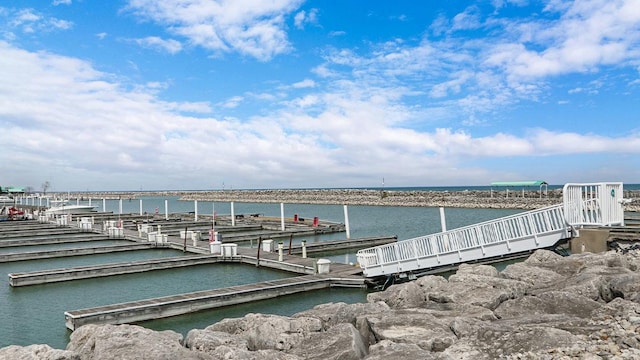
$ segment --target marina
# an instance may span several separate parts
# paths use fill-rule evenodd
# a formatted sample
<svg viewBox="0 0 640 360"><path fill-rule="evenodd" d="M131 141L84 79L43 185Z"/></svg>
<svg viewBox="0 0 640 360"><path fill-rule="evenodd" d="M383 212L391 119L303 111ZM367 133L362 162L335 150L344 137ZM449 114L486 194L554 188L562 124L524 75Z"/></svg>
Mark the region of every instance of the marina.
<svg viewBox="0 0 640 360"><path fill-rule="evenodd" d="M120 213L120 200L115 200L116 212L104 211L92 214L90 221L85 214L71 215L66 225L33 221L10 222L0 225L0 255L8 255L68 251L63 257L40 261L29 257L13 261L0 261L0 268L8 269L9 287L20 293L31 288L38 292L60 286L86 286L90 283L121 284L124 278L133 276L138 279L165 278L168 272L187 277L179 282L167 282L172 290L167 294L145 294L132 288L123 299L111 296L79 306L65 306L58 316L64 315L64 327L71 330L86 323L128 323L141 321L145 324L181 323L181 319L191 319L190 312L195 311L201 314L217 313L218 309L268 302L291 301L287 295L325 292L334 296L340 292L328 291L335 287L355 288L363 299L367 282L355 257L355 249L383 246L426 233L418 224L428 224L433 234L442 226L437 209L361 207L349 207L353 229L349 229L345 208L341 206L321 206L297 205L286 214L280 208L281 217L265 215L279 212L276 204L242 204L250 209L232 214L209 216L190 211L167 214ZM211 280L220 279L236 272L216 271L230 266L276 277L239 284L214 286L206 279L196 279L204 288L191 290L178 284L187 285L195 274L212 271L216 274ZM500 209L476 211L465 209L447 209L450 228L454 228L520 212ZM115 256L121 248L139 245L141 249L124 253L168 252L163 257L115 262L90 261L96 257ZM321 216L306 217L302 222L298 214L310 208L320 215L330 209L328 220L321 220ZM47 251L23 251L36 246L55 246L69 245L73 248ZM392 229L411 229L416 232L393 235L378 235ZM383 223L379 215L388 216L390 209L399 213L391 219L394 223ZM73 244L87 243L84 255L70 255L81 250ZM46 265L41 261L65 260L64 266ZM93 246L94 241L102 242L117 241L119 245ZM72 265L68 260L84 258L85 265ZM20 267L21 263L42 265L42 269ZM111 248L116 252L92 253L97 248ZM357 236L345 237L349 231ZM82 237L96 236L92 241ZM214 207L225 209L222 203ZM464 213L474 213L471 218ZM345 294L355 294L346 290Z"/></svg>

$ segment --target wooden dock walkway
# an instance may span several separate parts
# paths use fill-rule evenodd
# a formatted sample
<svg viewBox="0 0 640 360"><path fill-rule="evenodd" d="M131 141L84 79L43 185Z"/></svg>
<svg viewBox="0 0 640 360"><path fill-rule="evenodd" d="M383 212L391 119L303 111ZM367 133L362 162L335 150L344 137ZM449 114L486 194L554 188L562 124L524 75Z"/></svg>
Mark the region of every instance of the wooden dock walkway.
<svg viewBox="0 0 640 360"><path fill-rule="evenodd" d="M157 247L157 245L150 243L137 243L133 244L115 245L109 246L87 247L56 250L20 252L6 253L0 253L0 262L10 262L32 260L37 260L55 258L74 256L91 255L117 252L130 251L145 250Z"/></svg>
<svg viewBox="0 0 640 360"><path fill-rule="evenodd" d="M174 295L151 299L123 303L64 312L66 327L72 331L85 324L117 324L137 322L168 317L221 307L254 301L263 300L296 293L327 288L333 285L339 286L349 281L345 279L334 279L330 277L318 275L306 275L245 285ZM360 282L364 286L364 279L354 279L352 285Z"/></svg>

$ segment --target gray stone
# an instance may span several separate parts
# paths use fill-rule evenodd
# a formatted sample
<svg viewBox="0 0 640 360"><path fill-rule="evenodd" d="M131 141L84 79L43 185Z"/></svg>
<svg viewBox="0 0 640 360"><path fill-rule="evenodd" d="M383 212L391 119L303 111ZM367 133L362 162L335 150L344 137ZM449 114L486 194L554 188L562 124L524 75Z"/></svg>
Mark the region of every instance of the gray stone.
<svg viewBox="0 0 640 360"><path fill-rule="evenodd" d="M343 323L332 327L325 332L310 333L305 338L303 346L292 349L289 353L296 355L304 359L313 360L315 359L320 360L358 360L367 355L368 349L368 345L363 340L360 334L354 326L349 323Z"/></svg>
<svg viewBox="0 0 640 360"><path fill-rule="evenodd" d="M388 311L390 308L386 303L379 301L380 302L375 302L348 304L342 302L336 303L330 303L318 305L312 309L295 314L292 318L307 317L320 319L324 330L341 323L348 323L355 325L357 316L369 314L375 314Z"/></svg>
<svg viewBox="0 0 640 360"><path fill-rule="evenodd" d="M437 354L424 350L415 344L407 343L398 343L388 340L382 340L369 348L369 355L364 358L367 360L433 360L438 359Z"/></svg>
<svg viewBox="0 0 640 360"><path fill-rule="evenodd" d="M389 340L398 343L409 343L418 345L421 348L428 351L442 351L455 342L457 338L450 328L448 319L439 318L435 316L427 310L419 309L403 309L381 314L375 317L371 316L367 318L371 331L376 339L381 340Z"/></svg>
<svg viewBox="0 0 640 360"><path fill-rule="evenodd" d="M80 355L72 351L55 349L48 345L34 344L36 345L22 346L12 345L0 349L0 359L13 360L81 360Z"/></svg>
<svg viewBox="0 0 640 360"><path fill-rule="evenodd" d="M76 329L71 335L67 349L80 355L81 360L106 360L139 359L170 360L174 359L197 360L212 359L205 353L192 351L182 346L182 335L172 331L154 331L143 327L132 325L98 325L88 324Z"/></svg>

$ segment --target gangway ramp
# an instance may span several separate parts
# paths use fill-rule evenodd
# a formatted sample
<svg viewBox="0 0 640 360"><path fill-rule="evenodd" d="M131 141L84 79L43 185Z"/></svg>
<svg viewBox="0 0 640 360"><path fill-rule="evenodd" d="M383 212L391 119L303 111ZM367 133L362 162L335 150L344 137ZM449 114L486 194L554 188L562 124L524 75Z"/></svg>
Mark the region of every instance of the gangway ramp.
<svg viewBox="0 0 640 360"><path fill-rule="evenodd" d="M358 261L365 277L372 278L397 274L414 274L424 272L430 269L486 259L505 257L538 249L554 247L560 241L572 238L581 227L588 226L624 225L624 213L622 205L623 183L589 183L587 184L566 184L563 189L563 203L545 208L529 211L448 231L437 233L361 250L357 254Z"/></svg>

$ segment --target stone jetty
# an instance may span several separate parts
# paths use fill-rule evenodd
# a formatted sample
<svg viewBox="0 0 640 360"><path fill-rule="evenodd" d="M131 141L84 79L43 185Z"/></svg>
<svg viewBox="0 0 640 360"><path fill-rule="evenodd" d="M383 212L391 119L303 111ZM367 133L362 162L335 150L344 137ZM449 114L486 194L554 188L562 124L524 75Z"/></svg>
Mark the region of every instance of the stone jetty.
<svg viewBox="0 0 640 360"><path fill-rule="evenodd" d="M269 190L230 190L208 191L173 191L151 192L103 192L60 194L60 196L70 196L74 198L134 199L140 196L176 196L183 200L191 200L225 202L286 203L355 205L392 206L441 207L470 208L505 209L536 209L557 204L562 202L562 190L558 189L540 192L539 190L528 190L523 192L518 190L507 190L479 191L474 190L452 191L436 191L416 190L406 191L355 189L273 189ZM640 191L636 190L624 191L623 197L631 201L625 205L625 211L640 211Z"/></svg>
<svg viewBox="0 0 640 360"><path fill-rule="evenodd" d="M366 304L329 303L289 316L249 314L241 318L228 318L202 329L193 329L185 336L172 331L154 331L135 325L85 325L73 332L66 350L53 349L46 345L10 346L0 349L0 359L114 360L119 359L332 359L398 360L417 359L636 359L640 357L640 250L629 250L596 254L586 253L563 257L547 250L538 250L525 261L509 265L501 272L488 265L461 265L457 272L447 278L440 276L425 276L414 281L390 286L386 291L369 293Z"/></svg>

